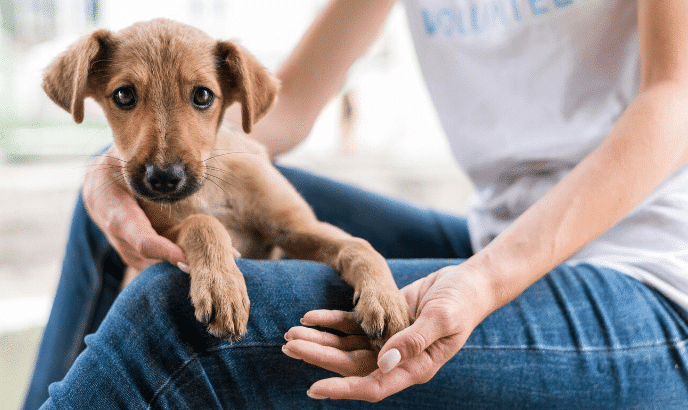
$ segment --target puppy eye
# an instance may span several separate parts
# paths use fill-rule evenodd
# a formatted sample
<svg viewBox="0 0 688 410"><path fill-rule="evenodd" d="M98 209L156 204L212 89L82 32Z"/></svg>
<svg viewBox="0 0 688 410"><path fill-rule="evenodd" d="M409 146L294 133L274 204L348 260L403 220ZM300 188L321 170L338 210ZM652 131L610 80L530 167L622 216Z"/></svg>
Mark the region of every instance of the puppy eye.
<svg viewBox="0 0 688 410"><path fill-rule="evenodd" d="M119 108L127 110L133 108L137 102L136 93L133 87L129 86L124 86L116 89L114 92L112 97L113 101Z"/></svg>
<svg viewBox="0 0 688 410"><path fill-rule="evenodd" d="M213 101L214 97L212 91L205 87L199 87L194 90L192 97L192 102L196 108L203 110L209 108Z"/></svg>

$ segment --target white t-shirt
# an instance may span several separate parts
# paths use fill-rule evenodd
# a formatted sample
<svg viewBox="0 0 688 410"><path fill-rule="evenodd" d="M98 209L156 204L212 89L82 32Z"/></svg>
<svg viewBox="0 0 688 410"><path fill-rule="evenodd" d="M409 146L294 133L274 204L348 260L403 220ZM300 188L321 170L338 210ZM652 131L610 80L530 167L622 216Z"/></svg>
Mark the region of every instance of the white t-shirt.
<svg viewBox="0 0 688 410"><path fill-rule="evenodd" d="M636 0L406 0L406 10L420 65L443 126L458 162L474 182L477 191L468 215L469 229L474 250L479 251L516 218L549 190L608 135L617 120L638 94L640 74ZM688 168L683 168L671 177L623 220L572 256L566 263L586 262L615 269L651 285L688 311Z"/></svg>

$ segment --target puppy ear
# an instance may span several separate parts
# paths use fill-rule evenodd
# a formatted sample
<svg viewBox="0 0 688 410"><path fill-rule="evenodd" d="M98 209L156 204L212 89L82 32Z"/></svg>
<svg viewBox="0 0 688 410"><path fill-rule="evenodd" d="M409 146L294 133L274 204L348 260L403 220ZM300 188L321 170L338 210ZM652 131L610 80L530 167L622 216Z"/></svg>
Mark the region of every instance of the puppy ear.
<svg viewBox="0 0 688 410"><path fill-rule="evenodd" d="M274 103L279 87L278 81L249 53L244 49L231 42L225 41L219 41L216 46L216 54L219 64L218 72L225 96L228 104L238 101L242 106L242 128L247 134L251 132L252 127L258 120L264 116Z"/></svg>
<svg viewBox="0 0 688 410"><path fill-rule="evenodd" d="M106 60L105 56L112 43L112 32L105 30L98 30L74 44L59 56L45 69L42 86L47 95L59 106L71 113L76 123L82 123L84 116L84 100L89 94L96 76L103 79Z"/></svg>

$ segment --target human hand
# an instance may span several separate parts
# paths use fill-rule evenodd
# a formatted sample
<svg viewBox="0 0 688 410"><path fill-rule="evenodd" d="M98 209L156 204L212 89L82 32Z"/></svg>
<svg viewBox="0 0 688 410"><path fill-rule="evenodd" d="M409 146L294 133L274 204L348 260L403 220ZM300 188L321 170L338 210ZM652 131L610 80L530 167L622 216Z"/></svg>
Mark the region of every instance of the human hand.
<svg viewBox="0 0 688 410"><path fill-rule="evenodd" d="M283 348L284 353L293 358L302 360L344 376L321 380L314 383L307 394L314 399L352 399L377 402L412 385L429 381L444 364L459 351L472 331L490 312L488 300L480 296L487 295L485 286L474 280L459 266L450 266L442 269L405 287L402 291L416 319L413 325L393 336L378 353L374 349L350 312L319 310L309 312L302 318L302 324L338 330L347 336L340 336L303 326L293 327L284 335L288 342Z"/></svg>
<svg viewBox="0 0 688 410"><path fill-rule="evenodd" d="M114 146L93 160L89 166L82 189L85 206L90 217L104 233L110 243L122 258L125 264L139 271L161 260L166 260L176 265L180 262L185 264L185 258L181 248L168 239L158 235L128 187L121 172L123 161L118 158Z"/></svg>

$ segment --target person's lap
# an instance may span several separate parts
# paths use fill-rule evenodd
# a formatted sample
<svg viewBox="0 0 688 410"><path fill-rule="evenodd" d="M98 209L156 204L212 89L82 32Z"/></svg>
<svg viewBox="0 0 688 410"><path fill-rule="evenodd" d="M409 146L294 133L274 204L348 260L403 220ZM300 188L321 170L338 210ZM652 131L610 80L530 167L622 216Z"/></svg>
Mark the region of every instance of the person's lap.
<svg viewBox="0 0 688 410"><path fill-rule="evenodd" d="M409 388L371 407L386 408L453 408L460 402L462 408L649 408L656 407L673 408L685 405L686 323L663 298L636 281L609 270L580 265L575 267L560 266L514 301L490 316L476 329L463 348L429 383ZM120 296L95 335L87 336L87 347L63 382L51 385L52 404L77 407L87 401L92 408L120 408L122 402L160 408L292 408L297 405L302 408L368 408L368 403L313 401L304 394L313 381L335 375L283 355L284 333L311 309L351 309L352 291L328 268L318 263L295 261L240 261L239 266L245 276L252 303L247 336L234 344L210 336L195 319L188 298L189 277L169 265L161 263L145 271ZM400 287L458 260L390 260L390 266Z"/></svg>
<svg viewBox="0 0 688 410"><path fill-rule="evenodd" d="M414 386L380 403L398 407L429 408L455 407L459 403L466 408L534 407L545 408L645 408L653 403L668 408L687 399L686 314L641 283L616 272L587 265L561 266L533 285L516 300L489 316L474 332L462 350L427 384ZM317 263L298 261L238 261L246 279L252 304L247 337L233 345L208 335L194 318L188 298L188 277L168 264L159 264L145 271L119 297L100 327L98 317L108 306L111 292L103 291L117 283L117 263L95 251L103 239L93 232L89 243L81 248L101 268L108 265L113 273L105 274L99 292L87 292L91 311L78 329L99 328L96 334L88 337L88 349L81 355L64 381L50 388L56 400L75 398L106 399L99 392L126 392L126 403L138 401L162 408L213 407L212 403L246 408L310 406L365 408L367 403L316 401L307 398L304 391L316 380L333 374L285 356L281 351L284 333L308 310L326 308L351 310L352 291L328 268ZM465 220L403 204L284 167L282 171L312 205L318 216L370 241L386 258L415 258L390 260L390 266L400 287L471 254ZM76 212L75 225L87 217Z"/></svg>

